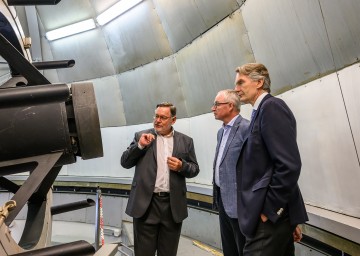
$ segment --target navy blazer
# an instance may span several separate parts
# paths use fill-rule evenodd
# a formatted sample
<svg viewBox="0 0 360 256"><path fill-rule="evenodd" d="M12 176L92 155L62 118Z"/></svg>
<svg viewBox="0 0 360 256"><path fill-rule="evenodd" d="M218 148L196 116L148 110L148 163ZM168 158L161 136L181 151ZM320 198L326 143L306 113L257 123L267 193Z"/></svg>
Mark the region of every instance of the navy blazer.
<svg viewBox="0 0 360 256"><path fill-rule="evenodd" d="M300 174L301 166L301 161L296 139L296 121L291 111L284 101L267 94L260 104L255 116L250 124L248 136L244 143L237 166L238 202L239 224L242 232L246 237L254 237L261 213L265 214L271 222L276 223L283 214L289 214L290 224L295 226L308 220L306 211L299 187L297 183Z"/></svg>
<svg viewBox="0 0 360 256"><path fill-rule="evenodd" d="M121 165L125 168L131 168L135 165L135 171L126 211L127 214L135 218L139 218L144 215L150 204L155 186L157 170L156 138L150 145L143 149L138 149L138 142L142 133L149 133L156 134L154 129L141 131L136 133L134 139L125 152L123 152L121 159ZM182 160L182 167L179 172L170 171L170 206L174 221L178 223L185 219L188 215L186 193L187 191L185 178L191 178L196 176L199 172L199 167L196 158L194 146L192 138L176 131L174 131L173 151L172 156L176 157Z"/></svg>
<svg viewBox="0 0 360 256"><path fill-rule="evenodd" d="M234 218L238 218L237 212L236 175L236 166L240 153L244 141L247 133L250 122L246 118L245 120L240 114L236 119L230 131L219 166L219 177L221 188L221 196L225 211L229 217ZM217 134L217 144L215 156L213 166L213 172L215 172L216 161L218 156L219 148L223 134L223 128L220 128ZM213 175L213 208L218 210L218 191L216 188L215 180Z"/></svg>

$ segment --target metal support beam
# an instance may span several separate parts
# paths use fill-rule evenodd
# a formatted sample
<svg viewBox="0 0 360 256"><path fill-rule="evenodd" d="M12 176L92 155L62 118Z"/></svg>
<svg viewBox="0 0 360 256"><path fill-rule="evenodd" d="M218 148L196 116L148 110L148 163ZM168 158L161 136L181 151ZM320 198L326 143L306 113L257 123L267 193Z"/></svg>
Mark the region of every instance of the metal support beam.
<svg viewBox="0 0 360 256"><path fill-rule="evenodd" d="M91 199L88 198L88 199L80 201L70 203L66 204L59 205L51 207L51 214L54 215L55 215L67 212L81 209L93 206L95 205L95 201Z"/></svg>
<svg viewBox="0 0 360 256"><path fill-rule="evenodd" d="M5 223L8 225L12 222L23 207L38 188L45 177L49 172L58 160L63 153L64 152L57 152L55 153L49 154L36 157L36 161L38 162L38 166L32 172L29 177L24 183L18 190L11 200L13 200L16 202L17 206L8 216ZM0 166L4 166L11 165L11 161L0 162ZM35 157L27 159L27 158L19 160L24 162L35 161Z"/></svg>
<svg viewBox="0 0 360 256"><path fill-rule="evenodd" d="M29 84L27 85L38 85L51 84L25 57L0 33L0 35L0 54L9 64L12 67L18 72L26 78Z"/></svg>

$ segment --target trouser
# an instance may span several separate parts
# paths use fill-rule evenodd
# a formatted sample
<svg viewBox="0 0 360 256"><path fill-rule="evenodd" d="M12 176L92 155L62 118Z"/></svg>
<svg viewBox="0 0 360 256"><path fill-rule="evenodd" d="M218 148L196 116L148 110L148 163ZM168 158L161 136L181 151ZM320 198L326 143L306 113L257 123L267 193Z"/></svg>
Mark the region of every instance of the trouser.
<svg viewBox="0 0 360 256"><path fill-rule="evenodd" d="M259 216L259 222L255 236L252 238L246 238L246 241L244 249L244 256L294 256L295 252L293 237L293 231L295 230L295 226L291 226L288 218L283 219L278 221L277 223L273 223L269 220L264 223Z"/></svg>
<svg viewBox="0 0 360 256"><path fill-rule="evenodd" d="M229 217L225 211L219 190L218 196L219 216L222 245L222 247L224 256L243 256L243 250L245 242L245 236L241 233L238 222L238 219Z"/></svg>
<svg viewBox="0 0 360 256"><path fill-rule="evenodd" d="M145 215L140 218L133 218L134 236L134 248L136 256L154 256L156 251L158 256L176 256L180 236L181 230L182 222L178 223L174 222L170 206L170 196L160 197L154 194L149 207Z"/></svg>

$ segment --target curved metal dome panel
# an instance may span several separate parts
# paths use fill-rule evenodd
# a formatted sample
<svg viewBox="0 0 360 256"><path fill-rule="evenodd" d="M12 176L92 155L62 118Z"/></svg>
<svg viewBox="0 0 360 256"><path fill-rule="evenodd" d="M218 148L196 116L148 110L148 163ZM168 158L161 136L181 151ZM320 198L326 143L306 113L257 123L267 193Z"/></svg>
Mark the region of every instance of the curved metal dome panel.
<svg viewBox="0 0 360 256"><path fill-rule="evenodd" d="M289 0L268 1L264 0L254 0L246 2L242 7L244 19L256 61L266 64L270 72L272 81L272 93L278 94L305 82L313 79L325 73L334 69L331 53L324 23L318 1L308 0L303 1Z"/></svg>
<svg viewBox="0 0 360 256"><path fill-rule="evenodd" d="M84 33L78 34L50 42L50 46L52 50L54 59L74 59L76 62L75 66L70 69L59 69L57 70L60 81L68 82L75 81L80 81L98 78L116 74L115 72L111 56L106 43L103 37L100 29L94 29Z"/></svg>
<svg viewBox="0 0 360 256"><path fill-rule="evenodd" d="M342 68L360 60L360 52L359 48L360 44L360 30L359 21L360 1L355 0L341 1L341 5L338 1L332 1L320 0L322 13L323 13L324 19L335 64L336 69L342 69Z"/></svg>
<svg viewBox="0 0 360 256"><path fill-rule="evenodd" d="M116 73L120 73L171 55L171 51L169 43L158 16L151 1L143 1L135 7L102 27L102 33L105 38L108 49L107 49L112 57L112 61L115 68Z"/></svg>
<svg viewBox="0 0 360 256"><path fill-rule="evenodd" d="M92 5L89 0L74 0L72 1L61 1L56 5L50 5L52 6L44 5L40 5L36 6L37 12L40 20L44 27L46 32L52 30L85 20L91 18L95 16L95 11ZM114 0L109 0L109 4L112 1Z"/></svg>
<svg viewBox="0 0 360 256"><path fill-rule="evenodd" d="M176 52L191 42L210 28L239 8L239 6L235 0L180 0L176 1L160 0L154 0L154 4L170 43L172 50Z"/></svg>
<svg viewBox="0 0 360 256"><path fill-rule="evenodd" d="M177 117L180 118L185 117L188 115L180 81L177 72L176 66L173 57L168 57L136 69L136 70L123 73L119 75L119 82L124 103L124 108L126 119L126 125L132 125L142 123L151 123L154 115L155 108L157 104L166 101L172 102L177 108Z"/></svg>
<svg viewBox="0 0 360 256"><path fill-rule="evenodd" d="M245 27L241 13L238 11L221 22L191 44L180 51L176 55L176 61L180 79L184 89L184 97L187 103L189 116L193 116L210 112L211 105L217 92L222 89L234 88L235 68L243 63L255 61L250 48Z"/></svg>

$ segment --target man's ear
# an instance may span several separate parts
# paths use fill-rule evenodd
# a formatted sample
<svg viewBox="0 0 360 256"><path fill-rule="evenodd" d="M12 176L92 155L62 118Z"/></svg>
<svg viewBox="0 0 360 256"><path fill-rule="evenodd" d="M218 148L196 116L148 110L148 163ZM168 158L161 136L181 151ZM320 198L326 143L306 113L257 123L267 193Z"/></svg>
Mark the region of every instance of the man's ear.
<svg viewBox="0 0 360 256"><path fill-rule="evenodd" d="M257 80L257 84L256 88L259 89L263 88L264 83L264 79L260 79L262 80Z"/></svg>
<svg viewBox="0 0 360 256"><path fill-rule="evenodd" d="M231 105L231 108L234 109L234 104L231 102L229 102L229 105Z"/></svg>
<svg viewBox="0 0 360 256"><path fill-rule="evenodd" d="M176 116L172 117L172 123L173 125L176 121Z"/></svg>

